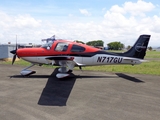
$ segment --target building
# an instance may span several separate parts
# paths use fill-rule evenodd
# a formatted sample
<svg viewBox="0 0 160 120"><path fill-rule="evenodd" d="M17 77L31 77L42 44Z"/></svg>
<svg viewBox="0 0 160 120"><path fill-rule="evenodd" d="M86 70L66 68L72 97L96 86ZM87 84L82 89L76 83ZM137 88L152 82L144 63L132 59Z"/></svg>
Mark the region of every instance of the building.
<svg viewBox="0 0 160 120"><path fill-rule="evenodd" d="M14 55L9 52L16 49L16 45L6 44L2 45L4 44L0 45L0 60L4 60L10 58L14 57L12 56Z"/></svg>
<svg viewBox="0 0 160 120"><path fill-rule="evenodd" d="M14 44L0 44L0 60L5 60L12 59L13 58L13 54L9 52L16 49L16 45ZM18 48L32 48L33 46L32 44L24 45L26 44L24 44L18 45ZM34 47L39 47L41 45L37 46L39 45L35 45Z"/></svg>

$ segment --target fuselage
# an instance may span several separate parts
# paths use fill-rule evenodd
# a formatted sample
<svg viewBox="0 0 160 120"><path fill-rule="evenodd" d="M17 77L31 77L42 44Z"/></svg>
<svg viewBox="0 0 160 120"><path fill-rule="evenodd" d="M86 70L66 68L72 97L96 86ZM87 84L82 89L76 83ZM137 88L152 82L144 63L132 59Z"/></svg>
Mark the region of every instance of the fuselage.
<svg viewBox="0 0 160 120"><path fill-rule="evenodd" d="M74 58L73 60L75 63L75 67L76 65L81 66L89 66L100 65L119 64L133 64L131 65L142 63L134 58L133 62L132 60L126 60L126 57L115 54L108 53L97 48L92 47L87 45L74 42L66 41L62 41L55 41L51 44L47 44L41 47L37 48L26 48L18 49L17 52L17 56L29 62L37 64L50 64L59 65L59 62L55 62L63 57L68 58ZM53 56L53 60L52 58Z"/></svg>

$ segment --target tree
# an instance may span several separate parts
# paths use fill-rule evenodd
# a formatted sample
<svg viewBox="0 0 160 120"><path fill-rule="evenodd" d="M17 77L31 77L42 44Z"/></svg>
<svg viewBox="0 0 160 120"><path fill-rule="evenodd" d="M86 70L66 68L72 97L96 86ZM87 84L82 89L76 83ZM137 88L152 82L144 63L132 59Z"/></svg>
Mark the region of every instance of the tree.
<svg viewBox="0 0 160 120"><path fill-rule="evenodd" d="M151 46L147 48L150 49L148 50L152 51L152 47Z"/></svg>
<svg viewBox="0 0 160 120"><path fill-rule="evenodd" d="M120 42L112 42L107 44L110 50L122 50L124 48L124 44L123 44Z"/></svg>
<svg viewBox="0 0 160 120"><path fill-rule="evenodd" d="M93 40L95 41L90 41L85 44L96 47L97 46L103 46L104 42L101 40Z"/></svg>
<svg viewBox="0 0 160 120"><path fill-rule="evenodd" d="M131 47L129 44L126 49L129 50Z"/></svg>

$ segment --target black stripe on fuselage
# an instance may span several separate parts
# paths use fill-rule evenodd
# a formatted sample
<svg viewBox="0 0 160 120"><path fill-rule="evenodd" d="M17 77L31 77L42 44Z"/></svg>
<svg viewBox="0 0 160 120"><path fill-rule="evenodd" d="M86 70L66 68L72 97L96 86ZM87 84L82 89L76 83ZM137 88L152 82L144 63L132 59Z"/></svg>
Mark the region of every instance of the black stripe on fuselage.
<svg viewBox="0 0 160 120"><path fill-rule="evenodd" d="M113 55L118 56L123 56L123 53L117 53L111 52L113 53L110 52L102 51L98 51L96 52L82 53L73 54L69 54L65 55L67 54L62 55L64 54L58 55L52 55L52 57L48 57L45 59L54 60L68 60L68 57L67 56L83 57L91 57L96 55L99 54Z"/></svg>

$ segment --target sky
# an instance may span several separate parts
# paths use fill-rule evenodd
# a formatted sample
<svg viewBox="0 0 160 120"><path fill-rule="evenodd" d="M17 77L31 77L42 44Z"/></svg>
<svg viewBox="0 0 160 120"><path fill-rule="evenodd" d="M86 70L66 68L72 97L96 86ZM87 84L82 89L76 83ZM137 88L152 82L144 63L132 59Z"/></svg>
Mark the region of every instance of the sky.
<svg viewBox="0 0 160 120"><path fill-rule="evenodd" d="M25 43L42 44L41 39L48 38L54 35L59 39L65 39L73 41L76 40L80 40L86 43L86 42L94 40L103 40L105 44L104 45L105 47L108 43L117 41L122 43L126 46L131 45L131 47L141 34L147 34L151 35L151 39L149 45L153 47L160 47L160 0L118 0L114 1L104 0L45 0L0 0L0 44L5 44L9 42L16 43L16 38L18 43Z"/></svg>

